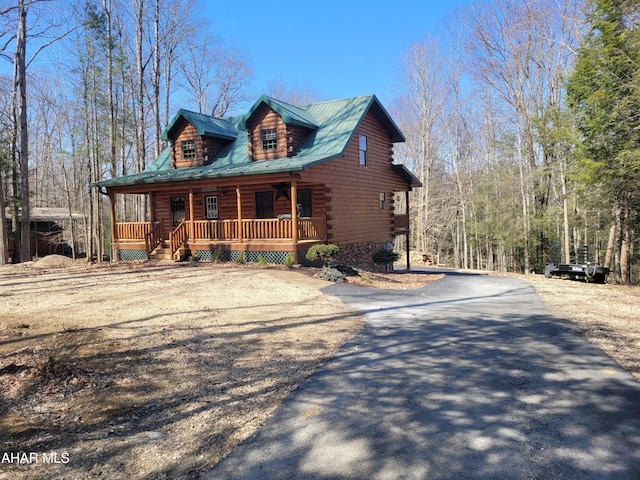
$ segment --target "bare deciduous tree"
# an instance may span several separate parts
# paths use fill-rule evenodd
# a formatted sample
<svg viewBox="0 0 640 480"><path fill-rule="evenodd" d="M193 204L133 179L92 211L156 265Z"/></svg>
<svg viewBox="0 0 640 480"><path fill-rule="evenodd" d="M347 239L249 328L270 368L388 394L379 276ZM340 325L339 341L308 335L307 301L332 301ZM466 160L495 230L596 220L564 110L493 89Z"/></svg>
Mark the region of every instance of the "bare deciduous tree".
<svg viewBox="0 0 640 480"><path fill-rule="evenodd" d="M251 75L251 71L243 54L232 48L225 47L220 40L205 38L198 43L185 49L177 61L181 77L178 83L190 92L197 105L199 112L222 117L231 107L247 99L244 92L245 85Z"/></svg>

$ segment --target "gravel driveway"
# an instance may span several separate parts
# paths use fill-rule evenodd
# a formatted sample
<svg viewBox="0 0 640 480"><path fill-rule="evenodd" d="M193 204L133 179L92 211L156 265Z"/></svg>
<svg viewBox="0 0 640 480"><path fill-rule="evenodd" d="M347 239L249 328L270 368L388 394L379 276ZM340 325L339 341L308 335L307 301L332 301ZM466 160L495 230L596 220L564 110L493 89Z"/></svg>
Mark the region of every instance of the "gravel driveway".
<svg viewBox="0 0 640 480"><path fill-rule="evenodd" d="M323 290L366 312L366 328L284 402L257 436L241 445L206 477L213 479L548 479L638 479L640 470L640 383L549 312L529 285L514 278L450 274L418 291L375 291L344 285L331 286Z"/></svg>

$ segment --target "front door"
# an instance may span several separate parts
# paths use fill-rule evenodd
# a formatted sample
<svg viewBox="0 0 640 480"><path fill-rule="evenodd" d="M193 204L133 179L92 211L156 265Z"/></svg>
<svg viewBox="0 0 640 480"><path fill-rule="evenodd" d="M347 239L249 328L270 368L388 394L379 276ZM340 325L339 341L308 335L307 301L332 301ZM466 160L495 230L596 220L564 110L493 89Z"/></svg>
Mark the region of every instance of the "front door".
<svg viewBox="0 0 640 480"><path fill-rule="evenodd" d="M175 197L171 197L171 216L172 226L175 227L179 225L185 218L185 196L177 196Z"/></svg>

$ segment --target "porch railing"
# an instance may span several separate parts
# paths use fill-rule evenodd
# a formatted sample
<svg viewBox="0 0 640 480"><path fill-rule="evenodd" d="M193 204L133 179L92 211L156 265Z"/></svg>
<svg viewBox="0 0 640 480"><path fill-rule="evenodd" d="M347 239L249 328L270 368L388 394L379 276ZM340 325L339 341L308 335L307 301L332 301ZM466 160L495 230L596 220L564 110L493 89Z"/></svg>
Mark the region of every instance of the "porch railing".
<svg viewBox="0 0 640 480"><path fill-rule="evenodd" d="M234 220L199 220L193 222L193 238L189 238L190 222L185 220L169 234L169 245L173 254L188 240L198 241L237 240L241 238L245 240L287 240L293 238L292 219L242 219L242 221ZM116 224L118 242L137 241L144 241L147 248L152 250L164 240L161 222L150 223L138 222L136 223L120 223ZM325 217L311 217L297 219L297 234L298 240L326 240L327 233ZM241 223L242 232L239 232L239 223Z"/></svg>
<svg viewBox="0 0 640 480"><path fill-rule="evenodd" d="M292 219L244 219L241 221L242 227L242 240L285 240L293 238ZM207 221L194 221L194 240L198 241L207 240L233 240L238 239L238 220L211 220ZM326 240L326 222L324 217L298 218L298 240Z"/></svg>
<svg viewBox="0 0 640 480"><path fill-rule="evenodd" d="M115 228L116 238L118 241L139 240L137 241L144 240L154 227L156 223L144 222L128 222L124 223L116 223Z"/></svg>
<svg viewBox="0 0 640 480"><path fill-rule="evenodd" d="M242 219L242 239L287 239L292 238L292 220L286 219L282 220L274 219Z"/></svg>
<svg viewBox="0 0 640 480"><path fill-rule="evenodd" d="M298 219L298 238L302 240L326 240L327 234L325 217L310 217L308 218Z"/></svg>
<svg viewBox="0 0 640 480"><path fill-rule="evenodd" d="M198 240L211 239L229 240L238 238L238 224L237 220L211 220L209 221L194 221L194 239Z"/></svg>
<svg viewBox="0 0 640 480"><path fill-rule="evenodd" d="M409 224L409 215L407 214L395 214L394 217L394 225L396 230L408 230L410 225Z"/></svg>

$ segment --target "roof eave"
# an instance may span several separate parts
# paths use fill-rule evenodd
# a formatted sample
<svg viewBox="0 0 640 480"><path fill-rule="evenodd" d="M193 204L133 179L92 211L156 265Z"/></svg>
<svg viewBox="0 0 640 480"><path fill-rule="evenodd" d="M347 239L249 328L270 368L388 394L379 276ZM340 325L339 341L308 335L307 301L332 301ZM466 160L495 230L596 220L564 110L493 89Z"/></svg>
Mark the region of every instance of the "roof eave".
<svg viewBox="0 0 640 480"><path fill-rule="evenodd" d="M422 187L423 185L421 181L403 164L392 164L392 170L402 178L406 182L409 187L414 188Z"/></svg>
<svg viewBox="0 0 640 480"><path fill-rule="evenodd" d="M402 143L406 141L405 137L390 115L383 106L376 96L372 94L372 98L368 110L372 112L376 118L390 135L392 143Z"/></svg>
<svg viewBox="0 0 640 480"><path fill-rule="evenodd" d="M91 183L89 187L96 188L106 188L129 187L137 185L142 185L161 184L175 182L197 180L203 180L219 178L245 177L254 175L287 173L304 171L312 167L343 156L341 152L321 158L317 160L299 165L289 165L282 167L278 167L265 171L254 172L250 171L233 171L225 170L213 171L199 175L195 175L188 178L190 173L187 168L181 171L185 178L176 178L176 175L164 175L160 172L154 172L142 173ZM176 169L169 172L172 173L176 172Z"/></svg>

